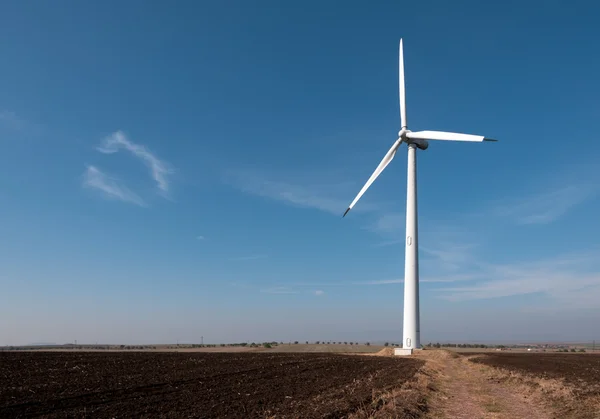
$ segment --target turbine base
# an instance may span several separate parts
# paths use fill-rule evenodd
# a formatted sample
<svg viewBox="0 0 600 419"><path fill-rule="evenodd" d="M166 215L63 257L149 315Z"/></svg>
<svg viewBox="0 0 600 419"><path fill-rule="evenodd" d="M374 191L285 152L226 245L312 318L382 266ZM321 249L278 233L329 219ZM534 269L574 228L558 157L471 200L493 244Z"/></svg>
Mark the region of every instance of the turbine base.
<svg viewBox="0 0 600 419"><path fill-rule="evenodd" d="M394 355L397 356L409 356L413 354L413 349L411 348L394 348Z"/></svg>

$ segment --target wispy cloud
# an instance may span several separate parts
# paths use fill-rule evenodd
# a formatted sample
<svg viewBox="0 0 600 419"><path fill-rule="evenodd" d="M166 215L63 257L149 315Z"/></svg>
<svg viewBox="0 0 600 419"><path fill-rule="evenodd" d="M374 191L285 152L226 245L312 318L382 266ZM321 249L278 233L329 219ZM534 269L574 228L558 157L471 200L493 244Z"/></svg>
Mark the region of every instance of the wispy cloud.
<svg viewBox="0 0 600 419"><path fill-rule="evenodd" d="M404 282L404 280L402 279L387 279L383 280L373 280L355 283L355 284L360 285L378 285L399 284Z"/></svg>
<svg viewBox="0 0 600 419"><path fill-rule="evenodd" d="M421 252L430 258L435 260L436 268L450 271L457 270L469 263L473 258L473 251L477 246L473 244L468 244L464 245L455 243L448 243L431 241L434 247L427 247L420 245Z"/></svg>
<svg viewBox="0 0 600 419"><path fill-rule="evenodd" d="M380 214L373 223L366 227L367 230L377 233L382 234L402 234L405 232L406 218L404 213L389 212ZM392 244L396 242L395 239Z"/></svg>
<svg viewBox="0 0 600 419"><path fill-rule="evenodd" d="M201 235L199 235L195 237L197 238L195 239L200 240L205 240L205 237Z"/></svg>
<svg viewBox="0 0 600 419"><path fill-rule="evenodd" d="M541 193L532 195L507 205L500 205L493 211L496 215L504 217L509 217L513 219L519 224L546 224L554 222L570 210L586 201L597 193L599 188L596 184L574 183Z"/></svg>
<svg viewBox="0 0 600 419"><path fill-rule="evenodd" d="M322 296L326 293L322 290L315 290L314 293L317 296Z"/></svg>
<svg viewBox="0 0 600 419"><path fill-rule="evenodd" d="M420 247L422 266L420 282L438 283L434 290L436 297L454 302L534 295L542 300L540 307L547 307L550 300L555 310L577 307L594 307L600 299L600 251L595 249L553 257L522 262L492 263L485 262L485 248L477 241L482 239L467 226L455 225L435 225L431 223L429 229L422 232ZM584 192L573 192L569 189L562 189L552 195L553 199L563 199L577 196L584 197L594 189L584 188ZM401 278L366 281L365 285L399 284L403 282ZM537 197L534 202L543 202L549 209L551 200L545 195L544 199ZM538 204L525 207L532 210L543 207ZM526 215L533 215L533 210Z"/></svg>
<svg viewBox="0 0 600 419"><path fill-rule="evenodd" d="M569 302L576 303L574 295L580 295L584 293L592 294L600 300L600 274L597 269L600 258L600 252L590 252L589 254L565 255L551 259L534 262L509 264L480 264L481 271L480 275L483 280L468 286L439 288L440 298L455 302L517 296L521 295L538 294L550 298L556 302Z"/></svg>
<svg viewBox="0 0 600 419"><path fill-rule="evenodd" d="M534 311L542 309L547 311L573 309L597 308L600 300L600 251L592 251L582 254L569 254L547 259L518 263L490 264L473 259L468 261L463 268L464 272L454 273L442 273L434 275L421 275L420 283L438 284L432 291L435 297L451 302L459 303L472 301L535 295L542 298L537 304L529 304L524 308ZM373 280L349 283L348 286L381 286L401 284L405 281L401 278Z"/></svg>
<svg viewBox="0 0 600 419"><path fill-rule="evenodd" d="M260 290L261 293L274 294L297 294L298 292L288 287L271 287L273 288L269 288Z"/></svg>
<svg viewBox="0 0 600 419"><path fill-rule="evenodd" d="M473 281L478 279L482 279L480 275L472 274L463 274L461 275L451 275L436 277L423 276L419 278L419 283L447 283L465 281ZM355 283L361 285L380 285L397 284L404 283L404 279L387 279L383 280L374 280Z"/></svg>
<svg viewBox="0 0 600 419"><path fill-rule="evenodd" d="M83 187L95 189L101 191L105 197L135 204L141 206L145 206L144 201L136 194L120 183L118 179L109 176L96 167L89 165L83 175Z"/></svg>
<svg viewBox="0 0 600 419"><path fill-rule="evenodd" d="M237 257L232 258L229 260L242 261L249 261L254 260L263 259L268 257L268 255L262 254L258 254L256 255L252 255Z"/></svg>
<svg viewBox="0 0 600 419"><path fill-rule="evenodd" d="M324 182L319 179L328 179L325 175L317 179L306 178L299 182L291 180L281 180L282 176L270 176L251 171L230 171L225 174L225 182L241 190L246 193L267 198L298 207L310 208L341 216L354 196L358 190L354 184L347 182ZM365 201L357 211L372 211L378 207Z"/></svg>
<svg viewBox="0 0 600 419"><path fill-rule="evenodd" d="M169 187L168 176L174 172L165 161L161 160L142 145L137 144L128 139L122 131L116 131L104 139L101 144L96 150L106 154L110 154L118 152L121 148L130 152L136 157L140 159L150 170L152 178L154 179L159 189L162 193L168 193Z"/></svg>
<svg viewBox="0 0 600 419"><path fill-rule="evenodd" d="M400 284L404 283L404 279L400 278L398 279L390 279L374 280L356 281L322 282L318 281L314 282L295 282L289 285L299 289L304 289L306 293L308 289L323 288L327 287L344 288L359 286L379 285ZM442 275L438 276L426 275L421 275L420 280L421 283L448 283L464 281L472 281L483 278L480 274L455 274L451 275Z"/></svg>
<svg viewBox="0 0 600 419"><path fill-rule="evenodd" d="M395 239L391 240L388 240L380 242L373 244L373 247L384 247L394 245L402 244L404 243L404 239Z"/></svg>
<svg viewBox="0 0 600 419"><path fill-rule="evenodd" d="M18 116L15 112L5 110L0 112L0 128L3 127L12 131L22 131L29 128L34 128L34 126Z"/></svg>

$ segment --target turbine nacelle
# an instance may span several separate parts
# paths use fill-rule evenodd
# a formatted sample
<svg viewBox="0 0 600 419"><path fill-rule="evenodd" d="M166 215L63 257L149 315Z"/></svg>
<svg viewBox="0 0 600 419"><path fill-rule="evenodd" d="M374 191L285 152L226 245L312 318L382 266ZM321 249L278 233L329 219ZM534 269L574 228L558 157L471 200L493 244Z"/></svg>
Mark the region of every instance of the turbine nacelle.
<svg viewBox="0 0 600 419"><path fill-rule="evenodd" d="M427 140L423 139L410 139L410 138L405 141L408 144L413 144L418 148L421 150L425 150L428 148L429 144Z"/></svg>
<svg viewBox="0 0 600 419"><path fill-rule="evenodd" d="M421 150L425 150L427 149L429 145L427 140L426 139L414 138L410 138L410 135L411 131L406 129L407 128L403 128L402 130L398 132L398 136L400 141L405 143L408 144L415 144L415 146Z"/></svg>

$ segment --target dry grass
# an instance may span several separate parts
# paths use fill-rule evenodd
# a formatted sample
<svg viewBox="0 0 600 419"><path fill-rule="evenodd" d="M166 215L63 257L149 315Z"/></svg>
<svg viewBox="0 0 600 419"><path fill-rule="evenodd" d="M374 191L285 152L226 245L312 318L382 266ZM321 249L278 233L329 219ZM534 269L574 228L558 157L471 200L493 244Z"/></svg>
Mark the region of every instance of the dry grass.
<svg viewBox="0 0 600 419"><path fill-rule="evenodd" d="M482 366L482 371L489 381L501 383L509 386L528 397L552 408L556 415L576 419L595 419L600 418L600 397L595 396L586 398L578 397L575 388L561 380L537 377L535 375L506 370L498 367Z"/></svg>
<svg viewBox="0 0 600 419"><path fill-rule="evenodd" d="M394 356L394 348L388 347L386 347L375 353L370 354L366 354L364 355L383 356Z"/></svg>
<svg viewBox="0 0 600 419"><path fill-rule="evenodd" d="M414 379L404 384L400 388L378 394L373 394L372 403L368 406L364 406L360 409L349 416L349 419L362 419L371 418L375 419L384 418L396 418L400 419L409 418L421 418L428 411L427 396L433 390L433 386L429 378L421 372L415 375Z"/></svg>
<svg viewBox="0 0 600 419"><path fill-rule="evenodd" d="M491 418L498 419L502 418L511 419L515 418L544 419L553 417L545 404L531 398L525 397L512 386L490 378L488 369L470 362L467 357L448 351L433 351L423 355L429 359L429 363L437 366L441 370L436 381L440 389L430 400L430 412L427 417L432 419L437 418Z"/></svg>
<svg viewBox="0 0 600 419"><path fill-rule="evenodd" d="M494 413L498 413L502 412L502 408L494 401L489 403L484 404L484 407L487 412Z"/></svg>
<svg viewBox="0 0 600 419"><path fill-rule="evenodd" d="M425 357L422 352L417 352L414 357L428 360L419 370L412 379L396 389L373 395L371 404L363 407L349 416L349 419L374 419L393 418L397 419L412 418L423 418L429 410L428 400L431 395L438 391L436 381L441 373L444 360L453 355L445 351L434 351L438 354L429 353ZM394 348L387 347L374 354L362 354L362 355L394 357Z"/></svg>

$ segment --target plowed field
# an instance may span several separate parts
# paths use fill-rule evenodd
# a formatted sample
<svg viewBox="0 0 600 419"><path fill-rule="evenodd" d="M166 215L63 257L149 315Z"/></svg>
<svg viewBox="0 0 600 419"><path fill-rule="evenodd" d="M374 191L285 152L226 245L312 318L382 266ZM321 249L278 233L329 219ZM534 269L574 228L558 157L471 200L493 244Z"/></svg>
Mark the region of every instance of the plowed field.
<svg viewBox="0 0 600 419"><path fill-rule="evenodd" d="M288 418L341 418L371 404L374 394L396 388L412 378L424 361L407 359L326 354L226 353L171 353L19 352L0 353L0 417L29 417L34 416L57 417L159 417L246 418L267 417Z"/></svg>
<svg viewBox="0 0 600 419"><path fill-rule="evenodd" d="M504 353L488 353L484 356L473 358L472 361L517 372L526 373L542 378L559 379L572 386L577 394L581 396L586 396L600 395L600 355L586 354L571 354L535 353L531 354L521 353L508 354Z"/></svg>

